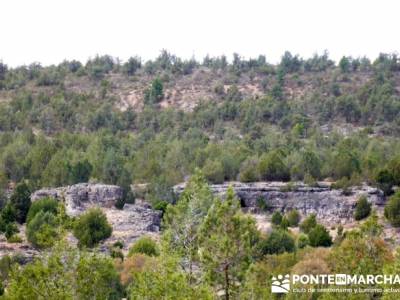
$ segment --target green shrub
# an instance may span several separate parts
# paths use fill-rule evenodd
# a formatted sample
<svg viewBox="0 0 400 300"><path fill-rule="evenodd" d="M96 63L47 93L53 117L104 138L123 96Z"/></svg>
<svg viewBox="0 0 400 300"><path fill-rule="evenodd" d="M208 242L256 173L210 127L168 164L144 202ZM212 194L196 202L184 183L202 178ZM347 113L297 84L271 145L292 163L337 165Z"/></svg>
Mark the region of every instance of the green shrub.
<svg viewBox="0 0 400 300"><path fill-rule="evenodd" d="M243 162L240 167L239 178L240 182L251 182L258 181L259 179L259 173L257 167L258 163L258 159L253 157L254 158L250 157Z"/></svg>
<svg viewBox="0 0 400 300"><path fill-rule="evenodd" d="M14 191L10 198L10 203L14 206L16 213L16 220L21 224L25 222L31 203L30 196L30 190L26 183L22 182L16 186Z"/></svg>
<svg viewBox="0 0 400 300"><path fill-rule="evenodd" d="M5 236L7 239L8 240L14 236L14 234L18 233L19 231L17 226L16 223L12 222L8 223L7 223L5 227Z"/></svg>
<svg viewBox="0 0 400 300"><path fill-rule="evenodd" d="M163 88L163 84L160 78L157 78L152 81L151 86L147 89L146 90L144 96L144 102L147 104L154 104L159 102L163 99L164 95Z"/></svg>
<svg viewBox="0 0 400 300"><path fill-rule="evenodd" d="M399 191L389 198L389 201L385 204L384 214L385 216L394 227L400 227L400 191Z"/></svg>
<svg viewBox="0 0 400 300"><path fill-rule="evenodd" d="M354 215L355 220L361 220L369 216L369 215L371 211L371 203L369 203L366 197L366 196L363 195L358 199L355 210Z"/></svg>
<svg viewBox="0 0 400 300"><path fill-rule="evenodd" d="M309 233L308 235L310 244L312 247L320 247L320 246L324 247L328 247L332 245L332 239L327 230L323 225L319 224L317 224Z"/></svg>
<svg viewBox="0 0 400 300"><path fill-rule="evenodd" d="M280 229L274 230L268 235L266 239L260 241L258 246L262 255L271 254L279 254L285 252L293 252L295 249L295 242L288 232Z"/></svg>
<svg viewBox="0 0 400 300"><path fill-rule="evenodd" d="M293 209L287 213L287 217L289 224L290 227L297 227L300 221L300 216L299 212L295 209Z"/></svg>
<svg viewBox="0 0 400 300"><path fill-rule="evenodd" d="M222 163L219 161L214 161L208 160L202 170L204 175L210 183L219 184L224 182L224 171Z"/></svg>
<svg viewBox="0 0 400 300"><path fill-rule="evenodd" d="M158 256L159 252L157 244L154 240L149 237L145 236L143 236L135 242L131 248L130 248L128 256L132 256L134 254L139 253L144 254L150 256Z"/></svg>
<svg viewBox="0 0 400 300"><path fill-rule="evenodd" d="M22 242L22 238L19 235L15 234L13 235L7 239L7 242L10 243L20 243Z"/></svg>
<svg viewBox="0 0 400 300"><path fill-rule="evenodd" d="M259 174L261 175L261 179L271 181L290 181L290 175L289 170L283 161L283 156L282 151L276 150L262 156L260 160L258 168L259 170Z"/></svg>
<svg viewBox="0 0 400 300"><path fill-rule="evenodd" d="M309 245L309 240L308 236L304 234L300 234L297 240L297 247L300 249L304 248Z"/></svg>
<svg viewBox="0 0 400 300"><path fill-rule="evenodd" d="M275 211L272 216L271 220L272 224L277 226L281 225L282 219L283 217L281 213L277 211Z"/></svg>
<svg viewBox="0 0 400 300"><path fill-rule="evenodd" d="M317 225L316 216L315 214L311 214L300 224L300 228L303 232L308 233Z"/></svg>
<svg viewBox="0 0 400 300"><path fill-rule="evenodd" d="M36 214L42 211L43 212L49 212L55 215L57 214L57 211L59 202L53 198L47 197L38 200L32 203L27 216L26 221L28 223L34 218Z"/></svg>
<svg viewBox="0 0 400 300"><path fill-rule="evenodd" d="M153 206L153 209L162 211L164 213L169 203L166 201L161 200L161 201L156 202Z"/></svg>
<svg viewBox="0 0 400 300"><path fill-rule="evenodd" d="M112 228L109 224L105 215L99 208L92 208L80 216L75 222L73 233L76 238L78 239L80 247L92 247L96 246L99 242L111 236Z"/></svg>
<svg viewBox="0 0 400 300"><path fill-rule="evenodd" d="M53 246L59 235L58 228L58 224L56 216L52 212L48 211L39 211L30 221L27 225L26 232L27 239L34 247L39 248L48 248Z"/></svg>

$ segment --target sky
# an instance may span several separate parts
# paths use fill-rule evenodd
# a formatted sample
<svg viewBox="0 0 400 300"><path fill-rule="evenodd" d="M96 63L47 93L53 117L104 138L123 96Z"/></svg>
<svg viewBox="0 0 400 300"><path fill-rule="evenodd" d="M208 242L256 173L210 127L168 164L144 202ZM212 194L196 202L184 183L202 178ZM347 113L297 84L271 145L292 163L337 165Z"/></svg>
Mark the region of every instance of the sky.
<svg viewBox="0 0 400 300"><path fill-rule="evenodd" d="M286 49L305 58L328 49L330 57L337 61L344 55L353 57L366 56L373 59L381 52L387 53L400 52L400 1L396 0L220 0L111 0L0 0L0 60L12 67L37 62L43 65L57 64L66 59L77 59L83 62L96 55L108 54L125 61L131 56L139 55L143 60L155 59L163 48L183 58L195 58L201 60L205 55L218 56L224 54L230 57L235 52L246 58L265 54L268 62L277 63Z"/></svg>

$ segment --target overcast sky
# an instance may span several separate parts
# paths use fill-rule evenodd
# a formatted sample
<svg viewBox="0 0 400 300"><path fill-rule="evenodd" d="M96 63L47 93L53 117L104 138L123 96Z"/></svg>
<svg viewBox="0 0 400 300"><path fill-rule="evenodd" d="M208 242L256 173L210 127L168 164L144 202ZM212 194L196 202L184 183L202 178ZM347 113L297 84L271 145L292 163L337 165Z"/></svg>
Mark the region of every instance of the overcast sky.
<svg viewBox="0 0 400 300"><path fill-rule="evenodd" d="M264 54L269 62L277 62L286 49L307 58L316 52L321 53L326 48L333 59L337 60L344 55L376 57L380 52L400 52L400 0L247 0L130 0L0 0L0 59L12 66L39 62L45 65L58 63L65 59L77 59L83 61L98 54L109 54L125 60L131 56L138 55L145 59L155 58L163 48L186 59L194 55L199 60L207 54L214 56L225 54L229 57L236 52L247 58Z"/></svg>

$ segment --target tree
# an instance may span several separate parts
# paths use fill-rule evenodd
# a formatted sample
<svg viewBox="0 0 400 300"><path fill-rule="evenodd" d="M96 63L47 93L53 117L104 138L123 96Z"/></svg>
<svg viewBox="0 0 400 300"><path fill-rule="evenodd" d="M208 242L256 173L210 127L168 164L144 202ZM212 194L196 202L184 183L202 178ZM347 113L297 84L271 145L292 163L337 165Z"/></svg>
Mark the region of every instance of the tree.
<svg viewBox="0 0 400 300"><path fill-rule="evenodd" d="M384 214L391 224L396 227L400 227L400 191L399 191L389 198L389 200L386 204L384 210Z"/></svg>
<svg viewBox="0 0 400 300"><path fill-rule="evenodd" d="M243 162L240 167L239 178L241 182L251 182L258 181L259 179L258 165L259 163L257 158L251 157L243 161Z"/></svg>
<svg viewBox="0 0 400 300"><path fill-rule="evenodd" d="M14 206L16 213L16 220L21 224L25 222L31 203L30 196L30 190L26 183L22 181L22 183L17 184L13 193L10 198L10 203Z"/></svg>
<svg viewBox="0 0 400 300"><path fill-rule="evenodd" d="M300 225L300 229L307 234L308 233L317 225L316 216L315 214L310 214Z"/></svg>
<svg viewBox="0 0 400 300"><path fill-rule="evenodd" d="M300 216L299 212L295 209L291 209L287 215L287 217L289 224L290 227L297 227L300 221Z"/></svg>
<svg viewBox="0 0 400 300"><path fill-rule="evenodd" d="M258 232L253 218L246 216L241 212L239 200L235 196L233 189L230 187L227 192L226 199L222 201L215 201L213 206L210 209L200 229L201 236L200 241L200 259L206 273L206 276L214 286L222 285L224 292L225 299L228 300L236 294L237 282L243 281L245 273L252 260L252 256L258 237Z"/></svg>
<svg viewBox="0 0 400 300"><path fill-rule="evenodd" d="M123 162L121 157L118 152L117 152L112 148L107 151L103 161L103 178L106 183L112 184L116 184L118 181L123 171Z"/></svg>
<svg viewBox="0 0 400 300"><path fill-rule="evenodd" d="M57 245L54 250L40 257L22 268L17 268L11 274L10 281L5 294L5 299L109 299L116 300L122 298L122 290L118 275L116 271L112 260L96 253L90 253L73 249L66 245Z"/></svg>
<svg viewBox="0 0 400 300"><path fill-rule="evenodd" d="M197 169L194 174L190 179L182 194L175 205L168 205L164 217L164 229L163 239L166 243L168 251L175 254L181 258L180 264L188 274L190 282L192 280L193 264L198 258L199 236L199 228L212 204L215 200L211 191L202 173Z"/></svg>
<svg viewBox="0 0 400 300"><path fill-rule="evenodd" d="M346 73L350 71L351 63L349 58L344 56L343 56L339 62L339 66L342 73Z"/></svg>
<svg viewBox="0 0 400 300"><path fill-rule="evenodd" d="M59 223L56 217L53 213L49 212L40 211L33 217L27 225L26 230L26 235L28 240L34 247L41 248L48 248L54 245L57 240L60 233L58 229Z"/></svg>
<svg viewBox="0 0 400 300"><path fill-rule="evenodd" d="M271 181L286 181L290 180L290 174L288 169L286 165L284 164L283 159L284 157L282 151L276 150L262 156L260 160L259 167L259 172L261 176L261 179Z"/></svg>
<svg viewBox="0 0 400 300"><path fill-rule="evenodd" d="M160 78L157 78L152 81L151 85L145 92L144 98L144 102L147 104L155 104L159 102L163 99L164 95L163 88L163 84Z"/></svg>
<svg viewBox="0 0 400 300"><path fill-rule="evenodd" d="M93 168L92 166L86 158L84 161L79 161L75 164L73 165L71 170L72 180L73 183L88 182Z"/></svg>
<svg viewBox="0 0 400 300"><path fill-rule="evenodd" d="M315 247L320 247L320 246L324 247L328 247L332 245L332 239L327 230L323 225L319 224L318 223L315 227L310 230L308 234L310 246Z"/></svg>
<svg viewBox="0 0 400 300"><path fill-rule="evenodd" d="M144 254L150 256L158 256L159 254L159 250L157 244L152 238L145 236L144 236L135 241L135 242L129 250L129 252L128 256L132 256L134 254L139 253Z"/></svg>
<svg viewBox="0 0 400 300"><path fill-rule="evenodd" d="M203 168L204 177L205 176L211 183L218 184L219 184L224 182L224 172L222 163L220 161L208 160Z"/></svg>
<svg viewBox="0 0 400 300"><path fill-rule="evenodd" d="M280 229L275 229L268 235L266 239L260 241L258 246L259 250L262 255L273 254L280 254L286 252L293 252L295 249L295 242L294 240L287 231Z"/></svg>
<svg viewBox="0 0 400 300"><path fill-rule="evenodd" d="M57 214L59 202L55 199L50 197L46 197L33 202L30 208L26 219L26 223L29 224L32 219L34 218L37 213L42 212L49 212L55 215Z"/></svg>
<svg viewBox="0 0 400 300"><path fill-rule="evenodd" d="M141 68L142 65L141 60L139 57L130 57L127 62L123 65L123 72L129 76L131 76L135 74L137 70Z"/></svg>
<svg viewBox="0 0 400 300"><path fill-rule="evenodd" d="M109 224L105 215L99 208L92 208L83 214L77 219L75 223L73 232L75 237L79 240L79 246L89 247L90 248L95 246L101 241L111 236L112 228Z"/></svg>
<svg viewBox="0 0 400 300"><path fill-rule="evenodd" d="M309 245L309 240L308 236L304 234L300 234L297 240L297 247L300 249L304 248Z"/></svg>
<svg viewBox="0 0 400 300"><path fill-rule="evenodd" d="M281 224L282 220L283 217L281 213L277 211L275 211L272 216L271 221L273 225L278 226Z"/></svg>
<svg viewBox="0 0 400 300"><path fill-rule="evenodd" d="M7 74L8 68L6 64L4 64L1 60L0 62L0 81L4 80L5 78L6 72Z"/></svg>
<svg viewBox="0 0 400 300"><path fill-rule="evenodd" d="M364 195L357 200L354 216L355 220L361 220L369 216L369 215L371 211L371 203L369 203L367 197Z"/></svg>
<svg viewBox="0 0 400 300"><path fill-rule="evenodd" d="M395 184L395 179L392 173L387 169L383 169L379 171L375 178L376 181L378 186L385 194L386 195L391 195L393 192L393 187L396 183Z"/></svg>
<svg viewBox="0 0 400 300"><path fill-rule="evenodd" d="M215 299L215 296L207 285L203 284L196 285L192 285L187 275L181 271L178 264L173 256L171 257L166 257L154 258L142 260L140 268L133 269L130 273L132 274L132 278L131 283L128 288L129 292L129 299L135 300L148 299L201 299L210 300Z"/></svg>

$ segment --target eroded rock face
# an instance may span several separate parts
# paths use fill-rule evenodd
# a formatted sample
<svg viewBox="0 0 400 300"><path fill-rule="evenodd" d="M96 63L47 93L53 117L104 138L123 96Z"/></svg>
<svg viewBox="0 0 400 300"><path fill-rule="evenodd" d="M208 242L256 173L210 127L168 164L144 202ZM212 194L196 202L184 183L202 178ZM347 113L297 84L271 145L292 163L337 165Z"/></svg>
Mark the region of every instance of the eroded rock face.
<svg viewBox="0 0 400 300"><path fill-rule="evenodd" d="M113 228L112 236L106 241L105 245L111 245L117 241L122 241L124 245L124 250L127 250L134 241L144 235L148 235L157 238L160 230L161 216L161 211L154 211L150 206L139 201L135 204L125 204L123 210L111 209L103 209L109 221Z"/></svg>
<svg viewBox="0 0 400 300"><path fill-rule="evenodd" d="M101 248L106 251L110 245L117 241L123 241L125 251L135 240L144 235L150 235L155 237L159 234L161 219L161 212L152 209L150 205L142 201L138 201L134 204L126 204L122 210L115 208L115 204L122 196L123 190L118 186L112 185L98 184L82 183L71 186L38 190L31 195L31 200L34 201L46 197L52 197L65 203L67 214L71 216L78 216L89 208L95 206L101 208L106 215L108 222L112 225L113 231L112 236L104 242ZM71 235L71 243L74 244L73 238Z"/></svg>
<svg viewBox="0 0 400 300"><path fill-rule="evenodd" d="M42 189L35 192L31 195L31 200L34 201L46 197L52 197L58 200L61 200L65 202L66 210L67 214L71 216L76 216L80 214L90 207L97 206L107 208L112 208L115 204L123 195L123 191L121 187L113 185L83 183L82 183L69 186L56 188Z"/></svg>
<svg viewBox="0 0 400 300"><path fill-rule="evenodd" d="M271 210L277 210L283 212L293 209L297 209L301 214L306 215L315 213L319 221L327 225L331 225L340 223L345 224L353 221L353 215L357 200L361 195L365 195L370 203L379 211L382 209L385 202L385 198L381 190L365 185L358 187L353 187L348 194L343 191L331 189L330 184L322 182L316 187L311 187L299 182L298 182L289 187L287 183L279 182L262 182L250 183L230 182L225 184L213 185L210 186L214 193L223 197L231 184L243 207L252 212L259 212L259 202L263 203ZM174 189L178 194L183 191L185 184L179 184Z"/></svg>

